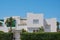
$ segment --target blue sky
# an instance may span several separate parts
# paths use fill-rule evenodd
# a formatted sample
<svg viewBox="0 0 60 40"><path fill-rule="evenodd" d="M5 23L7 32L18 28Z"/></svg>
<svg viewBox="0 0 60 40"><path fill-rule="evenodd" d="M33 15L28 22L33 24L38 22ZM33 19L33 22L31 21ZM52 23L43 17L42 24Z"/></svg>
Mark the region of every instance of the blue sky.
<svg viewBox="0 0 60 40"><path fill-rule="evenodd" d="M28 12L38 13L42 13L46 16L43 17L48 18L53 18L51 17L56 18L57 18L58 21L60 21L60 0L0 0L0 19L3 19L4 17L11 16L18 16L25 17Z"/></svg>

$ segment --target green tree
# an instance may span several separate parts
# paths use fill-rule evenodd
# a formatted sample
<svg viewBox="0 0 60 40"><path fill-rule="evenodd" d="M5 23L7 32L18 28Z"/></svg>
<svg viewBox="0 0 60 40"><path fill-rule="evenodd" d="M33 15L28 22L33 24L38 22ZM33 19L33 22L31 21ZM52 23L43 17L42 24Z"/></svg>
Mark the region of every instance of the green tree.
<svg viewBox="0 0 60 40"><path fill-rule="evenodd" d="M60 23L58 21L57 23L57 30L58 32L59 28Z"/></svg>
<svg viewBox="0 0 60 40"><path fill-rule="evenodd" d="M8 31L12 32L12 27L16 26L15 25L15 18L14 20L11 16L9 19L8 17L5 23L7 27L10 27L10 30Z"/></svg>

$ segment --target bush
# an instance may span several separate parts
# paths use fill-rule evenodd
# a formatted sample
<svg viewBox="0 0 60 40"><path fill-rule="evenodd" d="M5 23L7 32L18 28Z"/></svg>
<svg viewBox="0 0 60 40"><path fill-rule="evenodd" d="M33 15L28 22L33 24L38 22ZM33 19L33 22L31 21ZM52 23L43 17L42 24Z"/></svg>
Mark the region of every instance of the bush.
<svg viewBox="0 0 60 40"><path fill-rule="evenodd" d="M23 33L24 32L28 32L24 29L22 29L21 32Z"/></svg>
<svg viewBox="0 0 60 40"><path fill-rule="evenodd" d="M13 34L12 33L8 33L0 32L0 40L12 40L13 36Z"/></svg>
<svg viewBox="0 0 60 40"><path fill-rule="evenodd" d="M60 33L58 32L55 32L51 33L21 33L21 40L60 40Z"/></svg>
<svg viewBox="0 0 60 40"><path fill-rule="evenodd" d="M42 25L40 29L39 27L39 32L44 32L44 29Z"/></svg>

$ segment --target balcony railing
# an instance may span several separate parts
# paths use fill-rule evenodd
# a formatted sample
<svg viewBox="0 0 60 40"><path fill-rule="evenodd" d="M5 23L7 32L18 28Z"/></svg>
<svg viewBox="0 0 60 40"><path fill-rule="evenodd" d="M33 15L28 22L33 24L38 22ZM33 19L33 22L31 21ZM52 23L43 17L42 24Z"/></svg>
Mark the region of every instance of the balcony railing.
<svg viewBox="0 0 60 40"><path fill-rule="evenodd" d="M18 24L18 26L26 26L28 24Z"/></svg>

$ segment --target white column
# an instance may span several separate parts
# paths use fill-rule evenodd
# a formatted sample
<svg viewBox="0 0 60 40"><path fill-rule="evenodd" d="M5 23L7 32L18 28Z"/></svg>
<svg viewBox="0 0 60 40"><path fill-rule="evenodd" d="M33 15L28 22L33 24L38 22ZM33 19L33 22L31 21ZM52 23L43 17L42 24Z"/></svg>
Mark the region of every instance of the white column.
<svg viewBox="0 0 60 40"><path fill-rule="evenodd" d="M15 35L15 40L20 40L20 31L18 29L16 32L15 30L15 34L14 37Z"/></svg>

